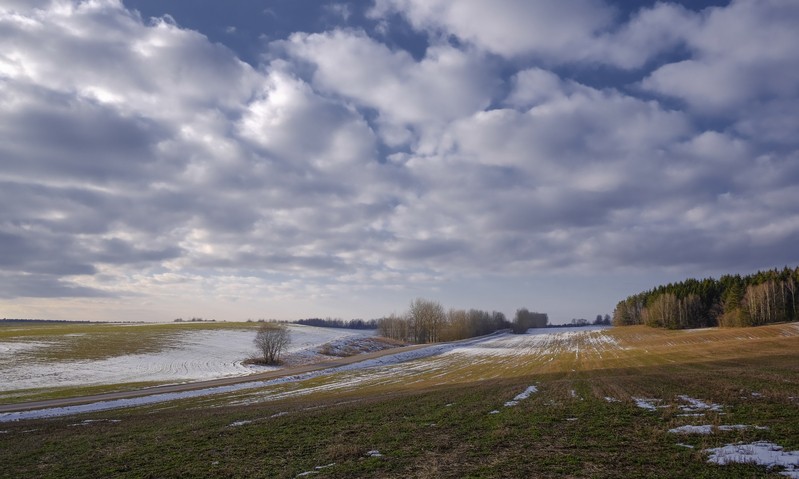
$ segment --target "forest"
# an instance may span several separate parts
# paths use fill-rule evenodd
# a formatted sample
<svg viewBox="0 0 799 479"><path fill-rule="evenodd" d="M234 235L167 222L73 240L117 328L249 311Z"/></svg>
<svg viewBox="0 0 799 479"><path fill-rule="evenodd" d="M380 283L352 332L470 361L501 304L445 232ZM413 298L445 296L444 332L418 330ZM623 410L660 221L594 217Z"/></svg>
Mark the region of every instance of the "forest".
<svg viewBox="0 0 799 479"><path fill-rule="evenodd" d="M712 326L731 327L757 326L771 323L797 320L797 287L799 283L799 267L792 269L786 267L781 270L777 269L767 270L744 276L738 275L723 275L720 279L708 278L700 280L690 279L656 287L651 290L632 295L618 303L613 313L613 324L619 326L643 324L654 327L673 329L699 328Z"/></svg>

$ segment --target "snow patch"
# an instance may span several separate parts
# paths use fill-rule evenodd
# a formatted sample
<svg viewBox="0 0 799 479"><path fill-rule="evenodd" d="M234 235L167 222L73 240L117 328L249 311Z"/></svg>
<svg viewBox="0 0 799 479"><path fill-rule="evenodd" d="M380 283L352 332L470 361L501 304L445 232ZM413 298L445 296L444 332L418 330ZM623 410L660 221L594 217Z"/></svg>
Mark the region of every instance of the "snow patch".
<svg viewBox="0 0 799 479"><path fill-rule="evenodd" d="M49 347L55 344L55 342L35 341L16 341L12 342L0 342L0 355L12 355L16 353L27 352Z"/></svg>
<svg viewBox="0 0 799 479"><path fill-rule="evenodd" d="M379 450L369 450L365 455L365 456L370 457L383 457L383 453L382 455Z"/></svg>
<svg viewBox="0 0 799 479"><path fill-rule="evenodd" d="M633 397L633 399L638 407L650 411L656 411L657 408L656 403L658 403L662 400L658 399L638 398Z"/></svg>
<svg viewBox="0 0 799 479"><path fill-rule="evenodd" d="M713 433L714 429L721 431L748 430L748 429L767 430L768 427L744 425L722 425L718 426L708 425L686 425L671 429L667 432L678 434L702 434L707 435Z"/></svg>
<svg viewBox="0 0 799 479"><path fill-rule="evenodd" d="M705 450L703 451L710 454L707 462L722 465L737 463L752 464L764 466L770 469L780 467L785 469L778 473L786 476L799 479L799 451L784 451L783 447L776 444L764 441L758 441L749 444L739 443Z"/></svg>
<svg viewBox="0 0 799 479"><path fill-rule="evenodd" d="M516 406L519 402L528 398L534 393L536 393L538 390L536 386L530 386L524 390L524 391L513 398L513 399L504 403L505 407L509 407Z"/></svg>
<svg viewBox="0 0 799 479"><path fill-rule="evenodd" d="M317 474L322 470L336 465L336 463L330 463L330 464L319 466L315 466L314 470L308 471L301 473L294 477L303 477L315 474Z"/></svg>
<svg viewBox="0 0 799 479"><path fill-rule="evenodd" d="M98 419L94 420L90 419L89 419L76 423L68 425L68 426L72 427L77 426L84 426L89 425L95 423L105 422L112 423L118 423L122 421L118 419Z"/></svg>
<svg viewBox="0 0 799 479"><path fill-rule="evenodd" d="M359 354L375 352L397 347L398 345L379 338L369 337L347 337L326 343L316 349L317 353L324 356L343 357L347 357Z"/></svg>
<svg viewBox="0 0 799 479"><path fill-rule="evenodd" d="M604 396L604 400L609 403L615 403L622 402L618 399L613 397L606 396L605 398Z"/></svg>
<svg viewBox="0 0 799 479"><path fill-rule="evenodd" d="M237 427L252 423L254 421L250 420L238 420L240 421L236 421L228 425L228 427Z"/></svg>
<svg viewBox="0 0 799 479"><path fill-rule="evenodd" d="M698 399L692 398L686 395L681 395L677 397L682 401L689 404L680 406L680 410L688 412L705 411L711 411L718 412L722 411L723 407L718 404L705 402Z"/></svg>

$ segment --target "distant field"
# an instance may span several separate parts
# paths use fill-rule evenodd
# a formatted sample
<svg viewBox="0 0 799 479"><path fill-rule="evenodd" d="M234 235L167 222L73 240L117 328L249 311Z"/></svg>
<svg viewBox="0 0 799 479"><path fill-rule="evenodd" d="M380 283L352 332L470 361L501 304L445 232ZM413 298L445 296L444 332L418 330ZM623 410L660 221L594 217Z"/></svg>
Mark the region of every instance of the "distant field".
<svg viewBox="0 0 799 479"><path fill-rule="evenodd" d="M782 477L780 470L749 464L710 465L711 449L742 443L750 452L767 443L774 460L790 463L797 455L781 454L799 448L799 324L785 324L749 329L666 331L639 327L570 331L549 330L527 335L505 335L457 347L440 347L439 354L406 362L353 370L262 388L58 419L0 423L0 477L299 477L510 477L680 477L721 478Z"/></svg>
<svg viewBox="0 0 799 479"><path fill-rule="evenodd" d="M153 385L243 375L274 368L244 365L243 361L256 352L253 342L259 323L199 323L131 324L18 322L0 324L0 404L26 400L79 395ZM294 356L313 354L313 350L326 343L348 337L358 337L374 333L370 332L291 325L292 343L288 352Z"/></svg>

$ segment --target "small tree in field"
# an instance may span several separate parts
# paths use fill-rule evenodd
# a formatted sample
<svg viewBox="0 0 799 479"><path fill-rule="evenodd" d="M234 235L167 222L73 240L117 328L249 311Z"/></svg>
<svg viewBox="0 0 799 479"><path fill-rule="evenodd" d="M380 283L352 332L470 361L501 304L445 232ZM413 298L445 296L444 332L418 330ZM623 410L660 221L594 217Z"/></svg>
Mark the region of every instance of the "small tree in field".
<svg viewBox="0 0 799 479"><path fill-rule="evenodd" d="M291 341L289 330L284 324L264 323L258 330L254 342L265 364L279 364L281 353L287 348Z"/></svg>

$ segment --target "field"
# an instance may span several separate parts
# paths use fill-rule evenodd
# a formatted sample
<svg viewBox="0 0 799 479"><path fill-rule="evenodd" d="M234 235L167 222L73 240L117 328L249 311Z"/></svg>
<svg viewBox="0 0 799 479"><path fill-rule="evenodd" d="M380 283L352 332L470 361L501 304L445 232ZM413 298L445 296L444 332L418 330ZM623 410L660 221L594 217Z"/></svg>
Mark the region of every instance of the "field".
<svg viewBox="0 0 799 479"><path fill-rule="evenodd" d="M799 477L799 424L799 324L782 324L757 328L668 331L642 327L530 331L537 334L495 336L455 345L440 345L317 373L230 390L199 392L181 399L47 419L4 420L0 425L0 477L536 477ZM758 459L764 465L738 463Z"/></svg>
<svg viewBox="0 0 799 479"><path fill-rule="evenodd" d="M0 403L77 395L215 378L246 375L275 368L243 364L244 360L256 353L253 341L258 323L89 324L85 323L40 323L19 322L0 324ZM294 363L310 362L318 348L348 338L358 338L374 334L370 331L359 331L290 325L292 341L285 358Z"/></svg>

